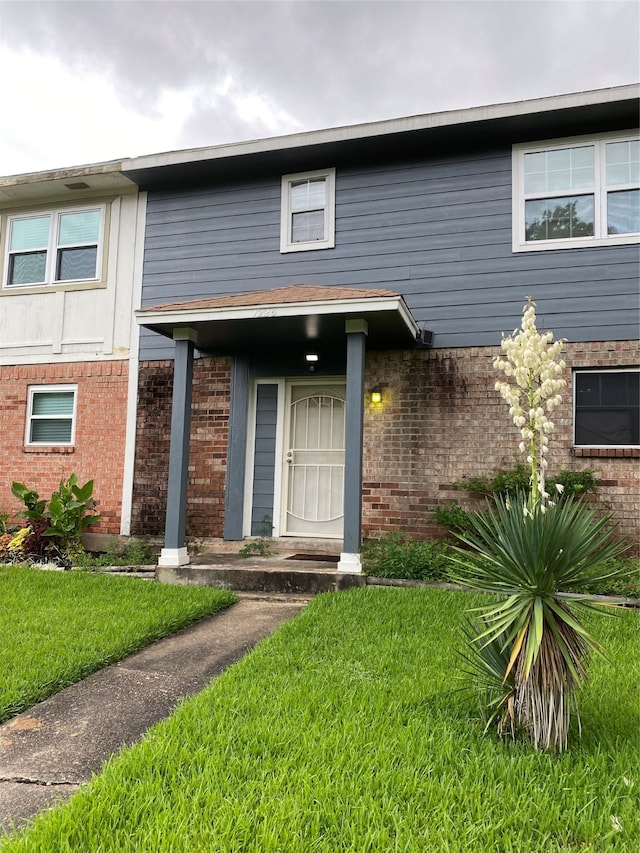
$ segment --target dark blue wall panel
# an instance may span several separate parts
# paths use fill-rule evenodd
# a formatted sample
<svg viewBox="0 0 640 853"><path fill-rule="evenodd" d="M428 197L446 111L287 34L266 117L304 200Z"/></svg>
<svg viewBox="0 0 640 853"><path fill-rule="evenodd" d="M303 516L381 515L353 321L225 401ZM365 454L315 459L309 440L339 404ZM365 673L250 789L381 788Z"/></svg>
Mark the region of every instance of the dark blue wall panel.
<svg viewBox="0 0 640 853"><path fill-rule="evenodd" d="M274 482L278 389L277 384L257 384L255 452L252 507L251 516L251 531L253 535L263 535L272 531L263 529L265 516L273 522L274 504Z"/></svg>
<svg viewBox="0 0 640 853"><path fill-rule="evenodd" d="M639 256L637 245L513 253L511 226L511 147L504 145L475 156L450 155L412 163L393 162L336 170L336 249L284 254L279 253L280 175L233 185L149 194L143 285L143 306L299 284L392 288L404 296L417 321L433 331L435 347L493 345L520 323L522 305L530 295L538 304L538 313L546 328L571 341L622 339L637 337ZM172 358L173 344L160 336L142 330L141 358Z"/></svg>

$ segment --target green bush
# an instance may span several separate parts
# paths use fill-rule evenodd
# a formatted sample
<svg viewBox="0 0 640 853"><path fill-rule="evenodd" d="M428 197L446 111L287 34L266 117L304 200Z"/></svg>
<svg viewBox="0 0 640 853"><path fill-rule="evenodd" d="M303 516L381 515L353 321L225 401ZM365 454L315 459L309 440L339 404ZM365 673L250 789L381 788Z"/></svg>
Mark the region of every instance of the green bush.
<svg viewBox="0 0 640 853"><path fill-rule="evenodd" d="M610 559L606 564L607 571L611 572L612 576L605 580L588 582L575 589L579 592L597 595L608 595L621 596L629 598L640 599L640 559L636 557L631 557L624 559Z"/></svg>
<svg viewBox="0 0 640 853"><path fill-rule="evenodd" d="M513 496L519 492L528 492L530 487L530 470L524 463L519 461L510 469L501 470L491 475L481 475L452 483L453 488L464 490L480 496L497 496L505 498L509 496ZM547 476L546 481L546 488L553 500L558 497L556 485L561 486L563 499L572 495L580 496L589 493L596 494L599 481L594 470L586 468L580 471L572 471L565 469L561 469L556 476Z"/></svg>
<svg viewBox="0 0 640 853"><path fill-rule="evenodd" d="M528 467L522 462L517 462L512 468L499 471L491 475L480 475L452 483L453 488L466 491L480 497L498 497L512 499L520 493L527 493L530 488L530 473ZM546 481L546 490L551 496L551 500L558 502L566 499L570 496L582 496L586 494L596 494L599 482L594 470L570 471L562 468L555 477L549 476ZM456 534L470 530L470 518L472 513L452 501L440 506L434 507L431 512L433 519L439 524Z"/></svg>
<svg viewBox="0 0 640 853"><path fill-rule="evenodd" d="M471 513L454 502L448 502L444 505L435 507L432 512L433 517L435 521L453 532L462 532L468 530L471 524L470 517Z"/></svg>
<svg viewBox="0 0 640 853"><path fill-rule="evenodd" d="M362 555L366 573L378 577L407 579L427 581L441 581L447 579L446 571L450 546L446 543L434 540L413 540L404 533L390 533L377 540L370 540L363 545Z"/></svg>
<svg viewBox="0 0 640 853"><path fill-rule="evenodd" d="M66 481L61 480L57 491L53 492L49 501L40 498L38 493L19 482L12 482L11 492L24 504L25 509L17 514L19 518L26 518L32 533L25 541L25 552L34 557L54 559L67 567L84 551L80 536L86 529L99 520L101 516L93 512L95 505L93 497L93 480L89 480L83 486L79 485L76 474L72 473Z"/></svg>

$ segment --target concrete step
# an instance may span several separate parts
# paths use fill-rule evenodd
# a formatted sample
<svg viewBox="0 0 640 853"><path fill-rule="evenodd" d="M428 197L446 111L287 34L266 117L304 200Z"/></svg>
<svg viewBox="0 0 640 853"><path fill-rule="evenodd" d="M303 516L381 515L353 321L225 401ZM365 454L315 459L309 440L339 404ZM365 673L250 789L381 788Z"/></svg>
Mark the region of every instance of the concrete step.
<svg viewBox="0 0 640 853"><path fill-rule="evenodd" d="M196 563L180 567L157 567L155 576L158 581L165 583L215 586L241 592L245 591L313 595L324 592L363 586L367 583L364 575L337 571L334 563L320 561L279 558L230 559L230 555L216 555L216 559L205 562L200 559Z"/></svg>

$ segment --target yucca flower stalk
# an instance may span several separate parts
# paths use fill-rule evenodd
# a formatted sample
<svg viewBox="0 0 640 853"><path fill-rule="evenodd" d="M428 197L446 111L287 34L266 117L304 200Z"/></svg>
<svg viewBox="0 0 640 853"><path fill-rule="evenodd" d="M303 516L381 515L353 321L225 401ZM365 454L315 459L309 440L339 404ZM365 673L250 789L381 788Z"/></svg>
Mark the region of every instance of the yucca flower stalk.
<svg viewBox="0 0 640 853"><path fill-rule="evenodd" d="M585 682L588 653L602 650L580 617L595 606L594 598L573 591L587 581L602 581L614 574L604 567L605 562L623 552L627 545L613 539L610 516L598 517L581 500L571 497L558 503L550 500L545 488L546 451L553 424L548 416L561 403L562 341L553 342L553 334L537 332L535 304L530 298L524 307L521 330L501 342L507 358L497 357L494 363L513 382L497 381L496 388L509 404L511 416L521 432L521 448L531 468L530 491L511 500L498 497L487 511L470 516L470 529L457 535L466 547L455 549L453 579L475 590L499 596L499 603L479 608L475 619L465 629L473 674L485 692L489 723L497 722L499 732L525 733L537 749L566 750L571 712L577 710L576 692Z"/></svg>
<svg viewBox="0 0 640 853"><path fill-rule="evenodd" d="M563 340L554 341L553 332L539 333L536 324L536 304L529 298L524 308L520 330L514 330L512 336L503 336L501 346L507 358L497 356L494 360L494 367L513 381L496 381L495 388L510 406L509 412L521 435L520 449L530 467L531 511L540 505L544 509L549 496L545 489L546 454L551 433L554 426L548 415L562 403L560 391L567 385L561 375L566 366L561 357Z"/></svg>

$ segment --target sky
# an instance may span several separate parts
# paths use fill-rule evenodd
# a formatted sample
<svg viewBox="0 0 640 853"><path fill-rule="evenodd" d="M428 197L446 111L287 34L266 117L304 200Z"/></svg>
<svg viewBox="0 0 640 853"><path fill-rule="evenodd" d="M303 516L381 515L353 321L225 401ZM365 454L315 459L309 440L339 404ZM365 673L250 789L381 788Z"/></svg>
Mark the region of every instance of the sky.
<svg viewBox="0 0 640 853"><path fill-rule="evenodd" d="M640 81L640 0L278 0L28 0L0 0L0 175L12 175L358 123L622 85Z"/></svg>

